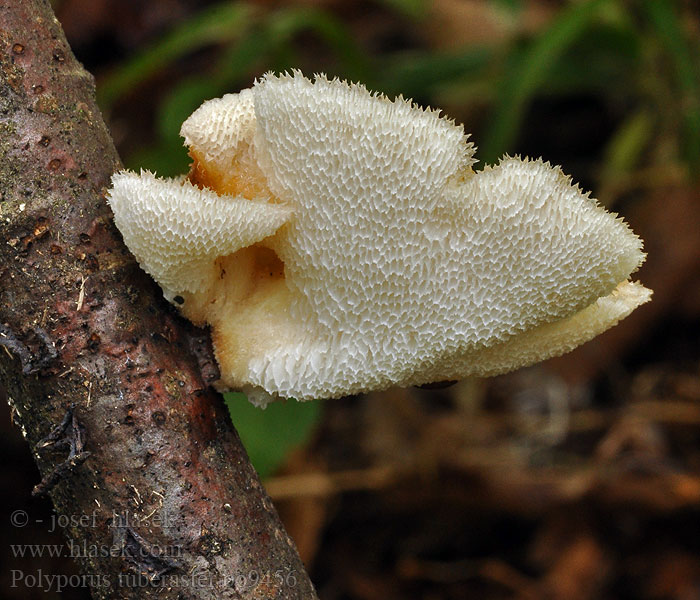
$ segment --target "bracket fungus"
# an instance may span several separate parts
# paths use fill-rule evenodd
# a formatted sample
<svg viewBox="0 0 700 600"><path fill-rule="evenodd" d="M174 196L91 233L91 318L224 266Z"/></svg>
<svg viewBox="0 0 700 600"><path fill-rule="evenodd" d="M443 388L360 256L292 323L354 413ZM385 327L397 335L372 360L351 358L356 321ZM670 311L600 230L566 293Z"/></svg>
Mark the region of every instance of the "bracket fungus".
<svg viewBox="0 0 700 600"><path fill-rule="evenodd" d="M144 269L160 284L167 299L195 324L210 324L223 387L243 390L254 403L263 405L273 398L331 398L373 390L503 373L571 350L609 328L651 298L651 291L628 279L644 260L641 241L619 217L601 208L556 167L542 161L505 157L498 165L473 171L475 149L460 125L400 98L392 101L360 86L318 76L312 81L296 72L279 76L267 74L250 89L206 102L184 122L181 131L194 162L188 177L169 180L126 171L115 174L108 198L125 242Z"/></svg>

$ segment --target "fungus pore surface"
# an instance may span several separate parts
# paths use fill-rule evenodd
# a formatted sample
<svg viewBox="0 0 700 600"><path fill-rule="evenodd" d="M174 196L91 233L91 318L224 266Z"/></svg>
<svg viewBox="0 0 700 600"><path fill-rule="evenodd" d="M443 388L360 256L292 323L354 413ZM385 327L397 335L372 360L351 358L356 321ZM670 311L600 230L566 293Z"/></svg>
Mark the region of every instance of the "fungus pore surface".
<svg viewBox="0 0 700 600"><path fill-rule="evenodd" d="M331 398L399 385L416 385L509 371L568 351L606 330L651 298L651 291L628 279L643 262L642 242L621 219L601 208L556 167L542 161L505 157L498 165L474 172L474 149L460 125L400 98L393 101L370 93L364 87L318 76L313 82L297 72L290 75L266 75L250 89L206 102L181 126L193 162L189 177L171 180L125 171L115 174L108 198L125 242L145 270L161 285L165 296L192 322L210 325L224 387L242 390L258 405L275 398Z"/></svg>

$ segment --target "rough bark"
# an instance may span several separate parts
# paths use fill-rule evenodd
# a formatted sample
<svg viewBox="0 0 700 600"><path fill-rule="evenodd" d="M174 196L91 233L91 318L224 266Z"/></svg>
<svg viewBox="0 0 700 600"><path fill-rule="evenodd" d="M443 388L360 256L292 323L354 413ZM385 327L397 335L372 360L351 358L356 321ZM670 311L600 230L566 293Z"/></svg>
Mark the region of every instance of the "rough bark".
<svg viewBox="0 0 700 600"><path fill-rule="evenodd" d="M0 392L8 397L16 421L31 446L43 478L36 491L50 494L59 517L71 522L65 533L96 598L316 598L297 554L244 451L219 396L203 381L201 363L213 365L206 337L178 317L162 299L159 289L139 270L114 227L104 196L111 173L121 165L94 100L94 81L75 60L47 0L0 1L0 347Z"/></svg>

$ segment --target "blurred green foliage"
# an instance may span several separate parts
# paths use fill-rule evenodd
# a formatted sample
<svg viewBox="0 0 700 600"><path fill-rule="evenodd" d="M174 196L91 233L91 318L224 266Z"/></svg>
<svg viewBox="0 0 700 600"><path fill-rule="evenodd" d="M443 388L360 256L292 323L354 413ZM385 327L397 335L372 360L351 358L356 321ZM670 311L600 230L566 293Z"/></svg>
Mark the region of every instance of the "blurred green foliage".
<svg viewBox="0 0 700 600"><path fill-rule="evenodd" d="M669 0L646 0L643 4L644 12L647 19L651 39L668 58L672 68L672 80L673 86L680 99L680 111L684 121L683 128L685 147L685 155L691 165L697 168L700 163L700 49L697 39L690 41L685 33L681 20L674 8L674 3Z"/></svg>
<svg viewBox="0 0 700 600"><path fill-rule="evenodd" d="M535 98L589 92L610 97L631 107L631 112L647 114L652 135L628 138L623 145L615 137L629 135L628 123L611 135L611 146L603 155L615 162L615 150L624 148L626 157L617 162L631 169L630 156L641 157L654 137L676 138L682 159L695 171L700 163L700 42L685 29L677 3L672 0L591 0L568 3L535 36L518 36L446 53L425 48L370 55L336 16L315 7L291 5L270 12L253 3L228 1L211 6L121 64L100 81L98 100L107 113L121 99L163 69L174 66L181 58L215 46L214 58L204 71L176 78L160 99L156 115L158 136L154 144L126 158L130 167L147 167L167 176L186 171L188 160L178 138L180 124L203 100L239 89L253 77L269 70L282 71L299 65L300 37L313 35L333 59L337 76L365 83L371 89L431 102L437 91L467 89L458 97L490 106L487 123L479 134L480 159L488 164L514 148L529 108ZM420 21L429 3L419 0L378 0L409 21ZM511 11L516 19L523 7L520 1L493 0L499 10ZM635 141L641 145L635 149L627 147Z"/></svg>
<svg viewBox="0 0 700 600"><path fill-rule="evenodd" d="M452 94L469 112L470 104L486 110L487 117L479 132L479 159L489 164L504 153L514 151L529 110L536 99L591 94L625 108L625 114L601 151L600 188L648 164L680 163L693 175L700 165L700 40L686 24L678 2L671 0L587 0L566 3L536 34L503 36L495 41L441 52L422 45L371 54L338 17L317 7L292 5L272 10L247 2L222 2L206 9L113 69L98 85L98 100L106 113L163 71L173 74L167 89L161 92L156 110L156 137L152 144L125 158L130 168L149 168L166 177L187 171L189 161L178 134L183 120L205 100L247 86L253 78L269 70L280 71L303 65L303 45L310 37L325 50L337 76L365 83L368 88L394 96L400 94L426 104ZM231 395L226 397L237 427L258 469L264 475L273 472L291 446L301 442L320 413L318 404L278 403L261 412ZM416 30L430 6L425 0L375 0ZM197 72L178 69L179 61L205 51L210 62ZM494 10L505 11L516 21L525 7L519 0L493 0Z"/></svg>
<svg viewBox="0 0 700 600"><path fill-rule="evenodd" d="M307 440L321 414L321 401L299 402L292 400L271 403L264 409L257 408L248 401L243 393L228 393L224 396L233 421L252 462L262 479L271 475L282 462L290 450Z"/></svg>

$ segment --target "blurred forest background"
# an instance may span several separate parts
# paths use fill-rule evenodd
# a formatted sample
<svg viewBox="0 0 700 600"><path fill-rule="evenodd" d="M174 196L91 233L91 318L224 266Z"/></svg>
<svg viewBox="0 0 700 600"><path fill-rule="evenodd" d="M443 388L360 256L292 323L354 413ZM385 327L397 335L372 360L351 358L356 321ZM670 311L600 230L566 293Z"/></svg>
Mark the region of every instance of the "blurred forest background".
<svg viewBox="0 0 700 600"><path fill-rule="evenodd" d="M196 2L184 0L53 0L53 5L76 55L96 77L99 101L125 165L169 175L186 172L189 160L178 135L180 124L203 100L245 88L266 71L296 68L364 82L368 88L440 108L466 126L478 148L479 168L506 153L539 156L559 165L605 206L622 214L644 241L649 258L637 277L655 291L652 303L641 308L619 326L565 357L490 380L470 380L439 390L404 389L328 402L278 404L261 413L235 394L226 397L238 428L324 600L437 599L655 599L700 600L700 2L693 0L317 0ZM2 507L27 510L33 523L4 533L7 542L64 543L60 534L47 531L51 505L28 495L40 476L8 413L3 419L2 454L14 459L2 467ZM10 569L67 574L77 572L67 559L13 558L4 547L0 583L5 598L89 598L87 589L69 589L60 595L10 586Z"/></svg>

